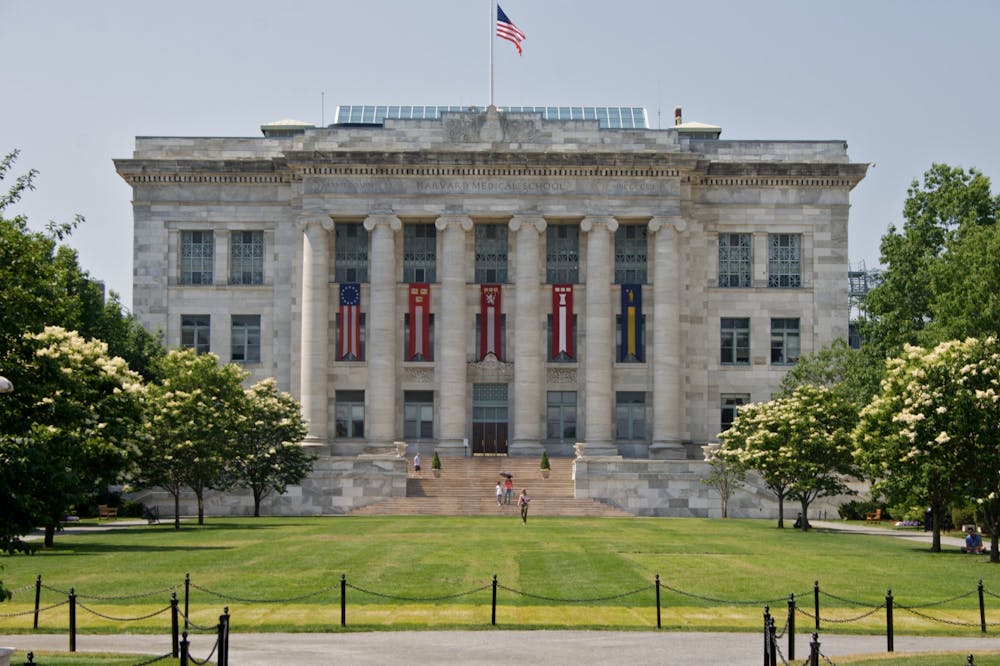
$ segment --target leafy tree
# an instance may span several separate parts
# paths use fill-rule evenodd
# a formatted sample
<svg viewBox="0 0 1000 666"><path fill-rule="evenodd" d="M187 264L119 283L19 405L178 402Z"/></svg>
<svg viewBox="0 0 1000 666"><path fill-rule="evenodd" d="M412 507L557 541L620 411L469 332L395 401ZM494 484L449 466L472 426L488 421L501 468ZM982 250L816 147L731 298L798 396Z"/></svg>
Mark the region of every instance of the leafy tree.
<svg viewBox="0 0 1000 666"><path fill-rule="evenodd" d="M709 469L707 477L702 479L702 483L719 493L721 501L721 518L728 518L728 503L733 493L744 484L746 470L734 461L718 456L719 445L713 444L706 447L705 456Z"/></svg>
<svg viewBox="0 0 1000 666"><path fill-rule="evenodd" d="M274 378L261 381L246 390L241 406L226 474L230 486L250 488L254 499L254 517L260 516L260 502L271 493L284 493L288 485L297 484L311 471L314 459L298 444L309 431L301 414L301 406L287 393L279 391Z"/></svg>
<svg viewBox="0 0 1000 666"><path fill-rule="evenodd" d="M878 382L881 376L881 362L873 363L862 351L853 349L848 344L846 340L838 338L812 355L802 355L793 367L782 377L779 396L789 396L799 385L809 385L828 388L841 398L855 405L858 410L869 401L878 388Z"/></svg>
<svg viewBox="0 0 1000 666"><path fill-rule="evenodd" d="M932 349L907 345L900 357L889 360L881 392L862 412L854 434L856 459L873 480L873 490L884 493L894 502L930 506L934 516L932 552L940 552L940 518L953 502L969 498L978 500L992 537L991 561L999 561L1000 515L1000 441L1000 346L995 338L943 342Z"/></svg>
<svg viewBox="0 0 1000 666"><path fill-rule="evenodd" d="M175 504L175 528L180 529L179 502L183 487L188 487L196 494L198 509L198 524L204 524L204 494L207 489L225 486L224 472L237 431L237 415L244 399L242 383L246 373L234 364L219 365L219 358L213 354L197 355L190 349L172 351L154 363L154 370L161 380L150 384L146 426L136 484L162 487L173 496Z"/></svg>
<svg viewBox="0 0 1000 666"><path fill-rule="evenodd" d="M991 281L997 272L989 246L983 244L977 230L995 226L1000 197L991 196L989 179L979 171L935 164L924 174L923 185L914 179L909 189L903 212L905 220L901 233L892 225L881 241L881 261L886 266L880 283L865 298L866 321L862 322L862 336L876 358L886 358L898 355L905 344L935 344L951 336L954 328L952 319L959 317L966 321L958 327L966 335L985 335L997 331L1000 320L991 315L997 311L993 295L1000 282L991 283L991 288L978 289L974 281L980 276L968 272L968 267L982 265L990 268L986 275ZM991 313L989 317L964 316L972 313ZM961 247L962 257L951 255Z"/></svg>
<svg viewBox="0 0 1000 666"><path fill-rule="evenodd" d="M803 531L808 528L808 505L817 498L851 492L843 480L852 470L850 430L852 408L850 403L830 389L802 384L786 396L740 407L730 429L720 435L722 445L717 455L723 459L760 474L766 486L776 495L779 505L778 527L783 528L783 507L785 496L800 501Z"/></svg>
<svg viewBox="0 0 1000 666"><path fill-rule="evenodd" d="M108 356L106 343L82 338L79 334L57 327L47 327L40 333L26 335L28 355L22 368L31 381L18 384L20 431L3 441L4 468L9 465L5 499L16 514L6 527L17 529L7 535L15 537L25 533L24 528L39 524L45 528L45 546L52 546L55 531L70 509L117 481L128 465L140 424L144 388L140 376L129 369L123 359Z"/></svg>

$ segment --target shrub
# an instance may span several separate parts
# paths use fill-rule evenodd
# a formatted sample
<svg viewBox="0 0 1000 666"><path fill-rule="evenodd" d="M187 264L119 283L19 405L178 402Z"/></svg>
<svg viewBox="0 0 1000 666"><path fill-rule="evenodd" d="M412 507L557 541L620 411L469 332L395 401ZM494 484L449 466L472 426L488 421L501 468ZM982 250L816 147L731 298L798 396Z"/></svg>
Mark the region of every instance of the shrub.
<svg viewBox="0 0 1000 666"><path fill-rule="evenodd" d="M547 455L547 452L543 451L541 455L540 464L540 469L545 470L550 470L550 464L549 459Z"/></svg>
<svg viewBox="0 0 1000 666"><path fill-rule="evenodd" d="M431 466L433 470L434 469L441 470L441 462L437 451L435 451L433 457Z"/></svg>
<svg viewBox="0 0 1000 666"><path fill-rule="evenodd" d="M838 507L838 512L841 518L845 520L865 520L866 514L873 513L881 507L882 511L881 517L884 521L892 518L888 509L883 504L872 501L853 500L843 504Z"/></svg>

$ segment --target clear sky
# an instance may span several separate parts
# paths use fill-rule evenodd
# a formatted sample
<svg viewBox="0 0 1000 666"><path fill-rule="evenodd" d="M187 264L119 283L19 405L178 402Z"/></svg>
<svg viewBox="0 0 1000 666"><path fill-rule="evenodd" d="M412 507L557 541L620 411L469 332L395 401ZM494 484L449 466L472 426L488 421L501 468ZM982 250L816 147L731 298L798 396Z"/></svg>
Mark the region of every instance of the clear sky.
<svg viewBox="0 0 1000 666"><path fill-rule="evenodd" d="M0 153L22 150L13 175L37 168L36 188L17 206L38 230L49 220L68 221L78 212L88 220L68 241L80 254L83 267L131 303L132 247L130 188L115 174L112 159L131 157L135 136L260 136L260 124L288 118L329 124L336 104L396 104L485 105L489 102L490 0L294 0L104 1L0 0ZM725 139L844 139L852 161L874 163L866 179L851 193L850 261L878 265L879 241L889 224L899 225L907 187L935 162L981 169L1000 190L1000 84L1000 3L995 0L729 0L616 0L500 0L505 13L527 35L520 58L510 42L495 41L495 104L645 106L652 127L672 125L674 106L682 106L685 120L720 125Z"/></svg>

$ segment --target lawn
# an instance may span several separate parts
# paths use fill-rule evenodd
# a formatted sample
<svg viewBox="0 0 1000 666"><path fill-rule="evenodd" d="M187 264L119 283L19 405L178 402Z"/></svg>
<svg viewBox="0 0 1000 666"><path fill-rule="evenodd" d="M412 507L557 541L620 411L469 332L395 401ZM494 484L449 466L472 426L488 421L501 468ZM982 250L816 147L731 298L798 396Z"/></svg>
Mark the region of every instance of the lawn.
<svg viewBox="0 0 1000 666"><path fill-rule="evenodd" d="M580 628L647 630L656 628L655 576L661 577L661 623L666 630L758 630L764 603L771 603L780 630L786 618L788 594L794 593L802 612L795 619L800 632L812 631L814 580L821 586L821 632L885 632L884 609L859 618L884 602L890 587L896 604L893 626L898 634L978 635L978 580L983 579L988 623L1000 621L1000 570L981 557L949 552L930 554L928 546L894 538L832 532L777 530L771 521L667 518L581 519L532 517L526 527L511 516L488 517L435 517L209 518L204 527L186 523L179 532L170 525L137 526L104 532L57 535L55 547L32 555L2 556L2 578L15 597L0 606L0 632L31 631L35 576L43 577L42 608L62 604L40 614L40 631L62 631L68 627L67 592L72 586L78 596L77 624L79 632L159 632L169 627L169 612L133 621L168 606L171 590L184 600L185 574L190 573L190 617L193 625L212 626L228 605L233 631L339 631L341 575L345 576L347 630L490 628L492 576L498 577L496 623L499 628Z"/></svg>

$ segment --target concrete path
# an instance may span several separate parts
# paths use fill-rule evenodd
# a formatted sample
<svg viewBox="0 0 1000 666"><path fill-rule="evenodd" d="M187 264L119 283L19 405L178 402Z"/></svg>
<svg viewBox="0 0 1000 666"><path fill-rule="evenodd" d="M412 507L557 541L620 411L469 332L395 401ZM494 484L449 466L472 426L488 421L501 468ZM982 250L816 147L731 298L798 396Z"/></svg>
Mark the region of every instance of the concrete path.
<svg viewBox="0 0 1000 666"><path fill-rule="evenodd" d="M548 631L424 631L327 634L232 634L230 640L230 662L235 666L272 666L276 664L295 664L299 666L327 666L331 664L350 664L354 666L465 664L470 666L580 664L707 664L754 665L762 663L762 636L753 633ZM895 637L895 653L955 651L974 654L1000 650L1000 637L947 638L943 637ZM105 636L78 636L76 649L81 652L105 651L154 655L166 654L170 647L167 637L127 635ZM820 636L820 653L835 663L837 656L886 653L886 637L833 635ZM24 650L68 650L68 638L64 635L19 635L0 637L0 644ZM214 637L200 635L192 638L191 656L204 661L214 644ZM809 654L809 635L797 636L794 664L801 664ZM787 639L780 642L780 651L787 658Z"/></svg>

